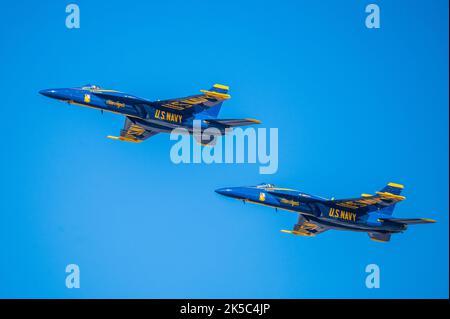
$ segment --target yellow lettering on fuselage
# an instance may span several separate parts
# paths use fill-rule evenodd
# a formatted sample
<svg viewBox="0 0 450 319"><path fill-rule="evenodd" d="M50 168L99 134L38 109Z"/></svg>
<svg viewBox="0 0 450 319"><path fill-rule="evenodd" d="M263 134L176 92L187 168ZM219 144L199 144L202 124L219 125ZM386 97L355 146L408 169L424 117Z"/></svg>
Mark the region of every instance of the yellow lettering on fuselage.
<svg viewBox="0 0 450 319"><path fill-rule="evenodd" d="M106 104L117 107L117 108L121 108L125 107L125 104L120 102L110 100L106 100Z"/></svg>
<svg viewBox="0 0 450 319"><path fill-rule="evenodd" d="M328 213L329 217L331 217L343 220L349 221L356 222L356 213L354 213L347 211L341 210L334 208L330 208Z"/></svg>
<svg viewBox="0 0 450 319"><path fill-rule="evenodd" d="M162 111L157 109L155 112L154 117L161 120L173 122L182 124L181 123L182 121L182 115L177 114L165 111Z"/></svg>
<svg viewBox="0 0 450 319"><path fill-rule="evenodd" d="M114 106L118 108L120 108L125 107L125 103L118 102L110 100L106 100L106 104Z"/></svg>

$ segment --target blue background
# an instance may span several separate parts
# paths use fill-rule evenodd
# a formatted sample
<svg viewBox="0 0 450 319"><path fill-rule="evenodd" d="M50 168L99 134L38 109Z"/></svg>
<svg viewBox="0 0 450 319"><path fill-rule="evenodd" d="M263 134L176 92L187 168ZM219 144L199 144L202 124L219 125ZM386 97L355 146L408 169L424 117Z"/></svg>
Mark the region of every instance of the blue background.
<svg viewBox="0 0 450 319"><path fill-rule="evenodd" d="M81 11L81 29L66 29L65 1L12 1L1 4L0 35L0 80L2 117L0 207L0 297L157 297L385 298L448 297L449 206L448 89L448 1L373 1L381 7L381 30L365 28L365 1L105 1L77 1ZM216 165L173 165L168 155L173 142L162 133L139 145L108 140L105 135L120 133L123 117L59 103L37 94L39 89L76 86L92 83L155 100L193 94L216 83L230 84L232 99L222 106L221 118L255 117L263 121L262 127L279 127L279 169L276 175L259 175L257 164ZM293 237L279 232L297 222L294 214L242 203L214 194L214 188L269 182L327 197L352 197L363 192L374 192L390 181L405 184L406 201L396 206L395 217L425 217L437 219L436 224L411 227L406 233L394 236L389 244L375 243L362 233L330 231L314 238ZM72 262L81 266L81 289L65 288L65 267ZM381 289L365 288L365 267L374 262L381 268Z"/></svg>

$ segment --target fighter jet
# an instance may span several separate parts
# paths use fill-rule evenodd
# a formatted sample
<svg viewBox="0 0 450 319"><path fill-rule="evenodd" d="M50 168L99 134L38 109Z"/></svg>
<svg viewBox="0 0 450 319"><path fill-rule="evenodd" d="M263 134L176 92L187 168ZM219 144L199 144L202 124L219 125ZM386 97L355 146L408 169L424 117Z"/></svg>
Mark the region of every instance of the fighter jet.
<svg viewBox="0 0 450 319"><path fill-rule="evenodd" d="M392 215L396 204L406 198L400 195L404 187L395 183L390 183L374 195L364 194L357 198L343 199L328 199L308 194L292 189L276 187L272 184L263 184L247 187L234 187L217 189L216 193L243 201L267 206L298 213L298 222L294 225L293 230L281 230L282 232L295 235L314 236L324 232L330 229L362 232L366 232L373 241L388 242L392 234L404 232L409 225L431 223L435 223L433 219L417 218L393 218Z"/></svg>
<svg viewBox="0 0 450 319"><path fill-rule="evenodd" d="M200 90L201 94L178 98L152 101L114 90L103 89L95 85L87 85L82 87L40 90L39 94L71 104L83 106L119 114L125 116L124 128L120 131L120 136L107 136L112 139L131 142L140 142L161 132L170 133L173 129L183 127L192 135L194 120L198 120L200 131L213 127L218 129L222 136L226 129L234 127L260 123L260 121L252 119L217 119L220 110L223 102L231 97L228 93L229 87L224 85L216 84L209 90ZM205 146L214 144L215 136L202 136L198 134L193 134L197 141Z"/></svg>

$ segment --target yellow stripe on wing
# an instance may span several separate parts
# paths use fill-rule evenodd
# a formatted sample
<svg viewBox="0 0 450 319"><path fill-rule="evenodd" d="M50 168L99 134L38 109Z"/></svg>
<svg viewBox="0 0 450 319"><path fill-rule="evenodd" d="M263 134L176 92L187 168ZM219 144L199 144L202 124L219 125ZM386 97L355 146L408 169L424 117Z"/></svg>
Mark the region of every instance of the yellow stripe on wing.
<svg viewBox="0 0 450 319"><path fill-rule="evenodd" d="M404 188L404 185L399 184L395 183L391 183L393 182L389 183L388 182L388 186L389 186L402 189Z"/></svg>
<svg viewBox="0 0 450 319"><path fill-rule="evenodd" d="M385 192L376 192L376 194L380 195L382 197L387 198L394 199L398 201L401 201L406 199L406 197L405 196L397 195L391 193Z"/></svg>
<svg viewBox="0 0 450 319"><path fill-rule="evenodd" d="M212 97L221 100L226 100L231 98L231 96L229 94L221 93L213 91L204 90L200 90L200 92L204 93L207 97Z"/></svg>
<svg viewBox="0 0 450 319"><path fill-rule="evenodd" d="M120 136L113 136L109 135L106 137L111 139L124 141L137 143L142 142L142 140L131 138Z"/></svg>
<svg viewBox="0 0 450 319"><path fill-rule="evenodd" d="M213 87L216 88L227 90L229 90L229 86L218 84L214 84Z"/></svg>

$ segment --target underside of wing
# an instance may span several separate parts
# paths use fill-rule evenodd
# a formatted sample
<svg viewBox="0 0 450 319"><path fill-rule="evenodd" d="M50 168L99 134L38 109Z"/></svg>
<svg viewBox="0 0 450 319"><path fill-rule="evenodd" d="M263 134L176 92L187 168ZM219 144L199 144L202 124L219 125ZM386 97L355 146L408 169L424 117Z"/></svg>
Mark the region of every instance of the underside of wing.
<svg viewBox="0 0 450 319"><path fill-rule="evenodd" d="M121 131L119 136L108 136L108 138L124 141L133 142L138 143L136 142L141 142L146 139L157 134L159 132L144 129L143 127L133 122L130 118L126 118L124 127Z"/></svg>
<svg viewBox="0 0 450 319"><path fill-rule="evenodd" d="M419 224L435 223L436 221L432 219L424 218L380 218L379 220L382 222L390 222L400 224L410 225Z"/></svg>
<svg viewBox="0 0 450 319"><path fill-rule="evenodd" d="M214 126L221 127L236 127L250 125L254 124L258 124L262 123L258 120L254 119L208 119L204 121Z"/></svg>
<svg viewBox="0 0 450 319"><path fill-rule="evenodd" d="M391 237L391 233L373 232L369 232L368 235L373 241L382 242L389 242Z"/></svg>
<svg viewBox="0 0 450 319"><path fill-rule="evenodd" d="M301 215L299 215L298 222L294 226L293 230L281 230L281 232L296 235L309 236L307 237L315 236L328 230L329 228L314 222L308 219Z"/></svg>

